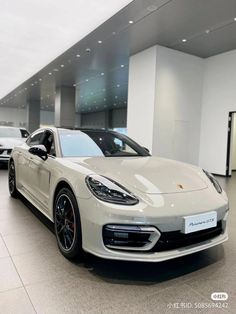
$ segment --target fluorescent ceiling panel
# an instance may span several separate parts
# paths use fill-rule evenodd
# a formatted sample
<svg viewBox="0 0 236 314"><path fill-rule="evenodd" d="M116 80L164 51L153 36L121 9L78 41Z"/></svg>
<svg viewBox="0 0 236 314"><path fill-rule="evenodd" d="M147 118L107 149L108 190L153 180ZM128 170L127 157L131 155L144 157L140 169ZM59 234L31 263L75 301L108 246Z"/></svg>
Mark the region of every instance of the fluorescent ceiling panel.
<svg viewBox="0 0 236 314"><path fill-rule="evenodd" d="M132 2L131 0L71 0L67 1L61 0L1 0L0 5L0 99L38 71L74 44L79 41L125 6Z"/></svg>

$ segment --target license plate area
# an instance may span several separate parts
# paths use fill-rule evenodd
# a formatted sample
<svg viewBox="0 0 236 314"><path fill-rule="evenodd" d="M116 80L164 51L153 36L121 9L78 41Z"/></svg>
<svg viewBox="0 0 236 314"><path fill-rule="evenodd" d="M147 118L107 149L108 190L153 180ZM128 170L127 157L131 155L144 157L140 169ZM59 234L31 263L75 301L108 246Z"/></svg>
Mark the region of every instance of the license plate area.
<svg viewBox="0 0 236 314"><path fill-rule="evenodd" d="M215 211L205 213L196 215L189 216L185 216L184 219L184 221L182 233L186 234L203 230L218 226L217 225L217 212Z"/></svg>

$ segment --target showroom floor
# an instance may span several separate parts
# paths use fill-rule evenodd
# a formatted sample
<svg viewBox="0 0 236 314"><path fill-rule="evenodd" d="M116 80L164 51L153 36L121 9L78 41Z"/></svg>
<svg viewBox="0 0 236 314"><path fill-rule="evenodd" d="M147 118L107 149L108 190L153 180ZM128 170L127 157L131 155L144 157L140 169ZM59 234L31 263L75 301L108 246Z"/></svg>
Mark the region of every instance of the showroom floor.
<svg viewBox="0 0 236 314"><path fill-rule="evenodd" d="M230 240L224 244L200 253L166 262L152 264L146 263L116 262L99 259L88 255L84 264L72 263L66 260L58 251L54 237L50 227L35 216L35 211L28 208L19 200L14 200L9 197L7 186L7 169L0 169L0 313L24 313L150 313L171 313L184 311L175 307L187 306L192 307L210 306L212 302L210 297L212 292L225 292L229 293L228 308L189 309L185 309L184 313L220 313L225 312L236 313L236 180L236 172L231 179L218 178L229 194L231 206L230 223Z"/></svg>

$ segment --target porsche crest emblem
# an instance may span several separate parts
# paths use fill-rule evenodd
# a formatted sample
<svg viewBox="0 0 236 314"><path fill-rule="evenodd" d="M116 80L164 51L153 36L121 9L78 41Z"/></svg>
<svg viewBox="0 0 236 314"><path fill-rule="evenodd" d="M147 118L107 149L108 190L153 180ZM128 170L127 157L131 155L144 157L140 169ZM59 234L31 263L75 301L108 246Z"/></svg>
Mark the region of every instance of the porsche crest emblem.
<svg viewBox="0 0 236 314"><path fill-rule="evenodd" d="M183 185L179 184L177 184L177 187L181 188L179 189L184 189Z"/></svg>

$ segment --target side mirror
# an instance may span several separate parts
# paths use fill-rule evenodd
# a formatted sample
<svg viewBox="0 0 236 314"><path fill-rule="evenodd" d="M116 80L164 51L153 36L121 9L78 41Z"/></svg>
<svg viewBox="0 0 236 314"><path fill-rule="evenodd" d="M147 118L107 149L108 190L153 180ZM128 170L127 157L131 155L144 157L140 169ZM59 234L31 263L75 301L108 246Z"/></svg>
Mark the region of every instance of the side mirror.
<svg viewBox="0 0 236 314"><path fill-rule="evenodd" d="M145 147L142 148L147 151L149 153L150 153L149 149Z"/></svg>
<svg viewBox="0 0 236 314"><path fill-rule="evenodd" d="M29 150L29 154L30 153L39 157L43 160L45 161L48 157L47 151L44 145L36 145L32 146Z"/></svg>

